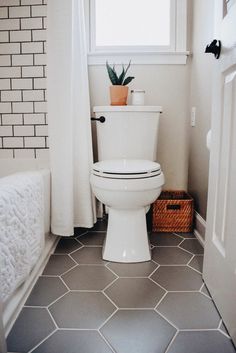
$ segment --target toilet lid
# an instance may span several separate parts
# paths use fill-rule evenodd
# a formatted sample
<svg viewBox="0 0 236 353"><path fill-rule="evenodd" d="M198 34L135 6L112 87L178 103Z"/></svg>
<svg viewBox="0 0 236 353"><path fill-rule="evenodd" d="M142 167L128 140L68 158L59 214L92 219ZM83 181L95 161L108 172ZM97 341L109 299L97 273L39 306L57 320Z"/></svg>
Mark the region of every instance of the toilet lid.
<svg viewBox="0 0 236 353"><path fill-rule="evenodd" d="M93 166L93 173L96 175L113 178L138 178L155 176L160 174L161 172L160 164L147 160L136 160L119 159L115 160L107 160L95 163Z"/></svg>

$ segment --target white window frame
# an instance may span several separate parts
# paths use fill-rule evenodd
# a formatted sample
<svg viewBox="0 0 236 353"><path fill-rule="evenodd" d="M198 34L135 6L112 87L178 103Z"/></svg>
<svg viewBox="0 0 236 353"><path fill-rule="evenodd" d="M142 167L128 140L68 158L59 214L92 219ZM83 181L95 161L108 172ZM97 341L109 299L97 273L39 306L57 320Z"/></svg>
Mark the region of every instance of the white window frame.
<svg viewBox="0 0 236 353"><path fill-rule="evenodd" d="M187 0L171 0L171 13L170 46L145 46L115 47L96 47L95 42L95 0L86 0L87 30L88 36L87 40L88 44L88 61L89 65L103 65L106 60L117 64L121 62L126 63L132 58L132 64L186 64L188 54L190 53L186 50L187 44Z"/></svg>

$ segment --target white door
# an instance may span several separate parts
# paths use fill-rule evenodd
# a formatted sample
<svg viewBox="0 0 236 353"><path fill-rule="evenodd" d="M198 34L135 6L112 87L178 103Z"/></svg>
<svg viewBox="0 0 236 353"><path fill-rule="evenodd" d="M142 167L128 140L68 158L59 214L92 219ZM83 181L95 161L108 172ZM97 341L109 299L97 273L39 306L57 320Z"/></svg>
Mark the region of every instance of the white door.
<svg viewBox="0 0 236 353"><path fill-rule="evenodd" d="M215 69L212 105L212 136L210 158L210 165L207 218L206 237L203 277L221 315L234 342L236 345L236 0L216 0L216 23L217 35L216 39L220 39L222 43L222 51L219 59L214 61Z"/></svg>

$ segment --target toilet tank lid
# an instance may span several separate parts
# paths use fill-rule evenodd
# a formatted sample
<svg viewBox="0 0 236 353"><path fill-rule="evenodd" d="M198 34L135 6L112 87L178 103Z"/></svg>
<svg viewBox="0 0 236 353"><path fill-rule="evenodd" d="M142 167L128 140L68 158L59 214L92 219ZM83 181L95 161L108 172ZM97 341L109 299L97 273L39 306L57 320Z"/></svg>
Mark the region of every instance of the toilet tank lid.
<svg viewBox="0 0 236 353"><path fill-rule="evenodd" d="M128 105L124 106L95 106L93 109L94 113L99 112L157 112L162 113L162 107L160 106L143 106Z"/></svg>
<svg viewBox="0 0 236 353"><path fill-rule="evenodd" d="M100 172L106 173L117 174L129 174L150 173L161 170L160 169L160 164L147 160L143 160L137 159L133 160L127 159L119 159L115 160L106 160L99 162L95 163L93 166L93 170Z"/></svg>

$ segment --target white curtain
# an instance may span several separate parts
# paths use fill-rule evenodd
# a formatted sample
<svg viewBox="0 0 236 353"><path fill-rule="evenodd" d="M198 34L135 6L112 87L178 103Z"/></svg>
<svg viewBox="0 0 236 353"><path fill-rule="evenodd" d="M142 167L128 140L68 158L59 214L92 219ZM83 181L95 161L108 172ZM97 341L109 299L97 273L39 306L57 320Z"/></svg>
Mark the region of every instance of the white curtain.
<svg viewBox="0 0 236 353"><path fill-rule="evenodd" d="M51 225L52 233L59 235L68 236L72 235L74 226L87 227L92 227L95 220L95 205L90 186L89 179L91 166L93 162L92 149L88 76L83 0L49 0L48 5L48 109L50 161L52 180L52 216Z"/></svg>

